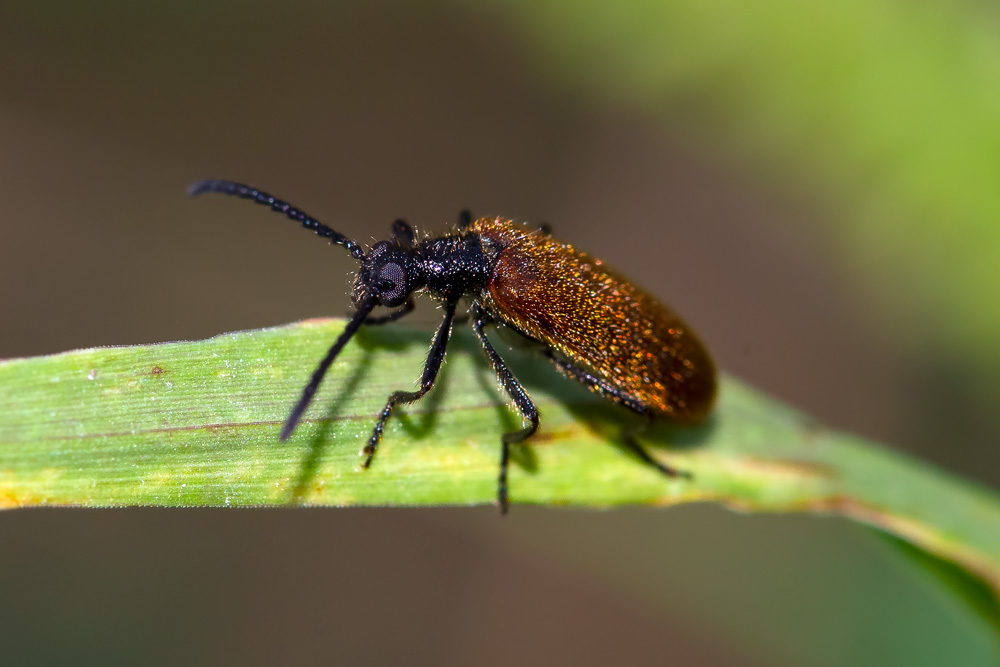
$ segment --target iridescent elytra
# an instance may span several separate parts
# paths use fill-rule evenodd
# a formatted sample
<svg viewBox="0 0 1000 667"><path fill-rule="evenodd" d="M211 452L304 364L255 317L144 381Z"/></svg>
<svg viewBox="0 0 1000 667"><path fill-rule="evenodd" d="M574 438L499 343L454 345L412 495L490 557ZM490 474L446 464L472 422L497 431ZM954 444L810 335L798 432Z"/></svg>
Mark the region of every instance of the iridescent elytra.
<svg viewBox="0 0 1000 667"><path fill-rule="evenodd" d="M378 325L397 320L414 309L413 294L425 293L441 303L446 314L433 339L418 391L393 391L379 416L363 453L363 468L370 465L393 407L418 400L432 388L443 361L460 301L468 300L471 325L503 387L527 425L502 435L497 499L502 513L509 505L507 480L510 445L527 439L538 429L539 415L531 399L484 333L487 326L505 326L538 343L543 353L560 372L606 398L644 417L696 423L710 412L716 395L716 370L710 355L696 335L674 312L598 260L552 237L546 229L533 229L503 217L473 219L463 211L457 229L440 237L418 239L413 229L403 220L394 221L390 238L366 249L291 205L251 186L223 180L204 180L191 185L188 195L216 192L251 200L284 214L334 244L343 246L360 265L352 291L355 313L314 372L285 423L279 438L286 440L294 430L334 359L362 325ZM629 433L622 440L641 460L669 476L689 476L654 459ZM371 316L376 306L391 309L386 315Z"/></svg>

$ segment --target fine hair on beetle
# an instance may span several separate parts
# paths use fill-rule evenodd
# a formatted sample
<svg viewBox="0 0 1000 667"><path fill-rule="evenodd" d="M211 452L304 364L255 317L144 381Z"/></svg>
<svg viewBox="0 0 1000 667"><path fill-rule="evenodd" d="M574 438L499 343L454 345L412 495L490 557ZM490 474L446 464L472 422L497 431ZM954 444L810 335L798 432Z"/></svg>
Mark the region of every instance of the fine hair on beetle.
<svg viewBox="0 0 1000 667"><path fill-rule="evenodd" d="M501 385L524 420L524 429L502 434L497 498L501 513L508 510L508 473L510 445L525 440L536 432L540 420L533 401L490 342L484 329L500 324L541 345L545 357L563 374L607 399L645 417L692 423L702 419L711 411L716 395L716 370L711 358L697 336L674 312L598 260L554 239L545 228L533 230L503 217L474 219L463 211L457 229L438 237L419 239L403 219L393 222L389 240L378 242L368 250L286 202L247 185L223 180L204 180L189 186L189 196L213 191L253 201L285 215L333 244L343 246L359 264L351 296L356 311L313 373L280 432L281 441L291 436L333 361L361 326L381 325L400 319L414 309L414 293L426 293L443 305L444 317L432 340L418 391L393 391L379 416L363 453L363 468L370 467L393 407L419 400L433 387L444 358L460 300L468 298L470 323ZM629 434L622 441L640 459L669 477L690 476L655 459ZM391 309L386 315L371 315L376 306Z"/></svg>

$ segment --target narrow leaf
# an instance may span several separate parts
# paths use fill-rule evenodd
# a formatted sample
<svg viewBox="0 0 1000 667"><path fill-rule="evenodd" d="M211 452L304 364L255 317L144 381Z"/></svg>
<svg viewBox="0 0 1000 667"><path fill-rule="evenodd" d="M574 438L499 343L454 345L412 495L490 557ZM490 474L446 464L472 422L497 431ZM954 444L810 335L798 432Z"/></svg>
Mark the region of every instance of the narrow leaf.
<svg viewBox="0 0 1000 667"><path fill-rule="evenodd" d="M345 324L340 320L314 320L283 327L228 334L203 341L87 350L0 363L0 507L51 505L103 506L400 505L475 505L495 502L500 434L520 426L470 333L458 330L437 386L422 402L397 409L371 469L361 470L359 454L390 391L412 387L421 370L430 335L396 326L363 329L337 360L294 436L279 443L280 427L317 362ZM690 480L666 479L619 445L622 429L636 424L629 414L556 373L546 360L528 350L509 350L497 335L493 338L540 408L543 426L529 444L516 448L510 482L513 503L596 507L714 501L745 511L803 511L840 514L876 526L980 577L995 591L1000 591L1000 502L991 492L856 437L824 430L808 418L728 377L723 379L718 407L709 423L694 428L659 424L639 436L658 459L694 475Z"/></svg>

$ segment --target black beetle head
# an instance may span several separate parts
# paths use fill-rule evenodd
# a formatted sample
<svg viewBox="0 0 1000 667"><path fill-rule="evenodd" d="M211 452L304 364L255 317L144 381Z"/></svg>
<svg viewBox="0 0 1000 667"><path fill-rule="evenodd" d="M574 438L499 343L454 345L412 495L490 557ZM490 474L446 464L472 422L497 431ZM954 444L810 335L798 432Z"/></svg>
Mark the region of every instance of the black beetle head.
<svg viewBox="0 0 1000 667"><path fill-rule="evenodd" d="M375 245L363 260L354 284L352 297L356 306L370 296L375 296L378 300L378 304L385 307L396 307L402 305L412 293L411 281L413 261L411 252L389 242L384 241Z"/></svg>

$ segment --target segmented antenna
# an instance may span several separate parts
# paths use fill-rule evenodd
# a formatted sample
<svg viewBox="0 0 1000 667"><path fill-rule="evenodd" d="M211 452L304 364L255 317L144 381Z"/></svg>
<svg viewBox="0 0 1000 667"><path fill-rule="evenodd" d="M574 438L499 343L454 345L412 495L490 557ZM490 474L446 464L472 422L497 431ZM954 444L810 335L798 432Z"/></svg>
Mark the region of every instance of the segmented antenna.
<svg viewBox="0 0 1000 667"><path fill-rule="evenodd" d="M250 186L229 181L209 179L193 183L187 190L187 194L192 197L207 192L215 192L239 197L269 207L273 210L284 214L293 220L299 222L306 228L315 232L318 236L329 239L332 244L340 245L346 248L353 258L360 261L364 259L363 251L359 244L318 221L284 201Z"/></svg>

